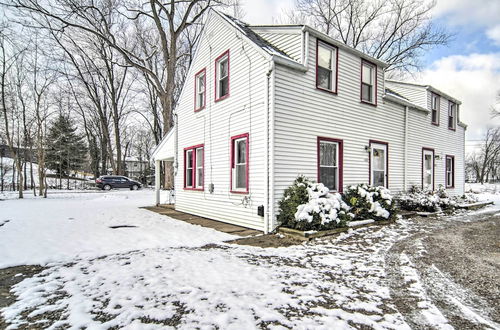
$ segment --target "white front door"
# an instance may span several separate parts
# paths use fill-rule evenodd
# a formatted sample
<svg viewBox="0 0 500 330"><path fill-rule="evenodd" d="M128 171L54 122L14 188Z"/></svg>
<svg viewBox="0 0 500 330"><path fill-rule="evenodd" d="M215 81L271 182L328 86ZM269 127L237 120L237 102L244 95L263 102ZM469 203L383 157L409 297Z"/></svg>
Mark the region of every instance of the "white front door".
<svg viewBox="0 0 500 330"><path fill-rule="evenodd" d="M422 188L425 190L433 190L434 188L434 151L429 149L424 149L423 151L422 168Z"/></svg>
<svg viewBox="0 0 500 330"><path fill-rule="evenodd" d="M371 143L371 150L370 154L371 160L371 180L370 184L374 186L382 186L387 187L387 144Z"/></svg>

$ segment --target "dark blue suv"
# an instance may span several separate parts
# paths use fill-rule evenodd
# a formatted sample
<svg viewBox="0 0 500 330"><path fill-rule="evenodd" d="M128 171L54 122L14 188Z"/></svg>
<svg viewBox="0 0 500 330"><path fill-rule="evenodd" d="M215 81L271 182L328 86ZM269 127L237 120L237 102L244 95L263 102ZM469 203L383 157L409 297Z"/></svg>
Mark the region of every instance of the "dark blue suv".
<svg viewBox="0 0 500 330"><path fill-rule="evenodd" d="M102 176L96 179L96 186L101 189L106 190L114 189L119 188L127 188L131 190L136 190L141 188L141 183L132 180L126 177L122 176L113 176L107 175L109 176Z"/></svg>

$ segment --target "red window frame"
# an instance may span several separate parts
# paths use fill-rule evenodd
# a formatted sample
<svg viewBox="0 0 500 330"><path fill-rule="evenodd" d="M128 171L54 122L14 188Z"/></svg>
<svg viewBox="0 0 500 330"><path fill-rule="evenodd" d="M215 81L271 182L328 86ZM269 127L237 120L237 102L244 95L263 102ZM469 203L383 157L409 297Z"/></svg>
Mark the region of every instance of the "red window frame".
<svg viewBox="0 0 500 330"><path fill-rule="evenodd" d="M338 191L339 193L343 192L343 140L334 138L322 137L318 136L317 139L317 182L320 182L320 141L334 142L338 144Z"/></svg>
<svg viewBox="0 0 500 330"><path fill-rule="evenodd" d="M385 186L383 187L388 188L389 186L389 143L387 142L376 140L369 140L369 148L370 152L369 159L369 185L372 185L371 179L372 177L372 154L371 156L372 144L386 145L386 160L385 176L386 174L385 181Z"/></svg>
<svg viewBox="0 0 500 330"><path fill-rule="evenodd" d="M438 94L431 92L431 123L436 126L439 126L440 124L440 110L441 96ZM433 97L437 97L437 109L434 109L433 106ZM432 112L435 111L436 111L436 115L437 121L433 121Z"/></svg>
<svg viewBox="0 0 500 330"><path fill-rule="evenodd" d="M448 106L448 129L454 131L456 130L456 127L458 119L458 106L455 102L449 101ZM454 106L454 111L453 116L450 116L450 112L452 108L453 104ZM449 124L450 118L453 118L453 126L450 126Z"/></svg>
<svg viewBox="0 0 500 330"><path fill-rule="evenodd" d="M204 68L195 74L194 83L194 111L197 112L203 110L206 106L206 68ZM203 102L203 106L202 106L198 108L197 106L198 96L198 78L202 73L203 75L204 85Z"/></svg>
<svg viewBox="0 0 500 330"><path fill-rule="evenodd" d="M229 97L230 95L230 53L229 49L228 49L215 59L215 88L214 87L215 93L215 102L217 102L225 99ZM227 54L228 72L228 93L222 97L218 97L218 84L219 80L218 79L218 70L219 72L218 66L219 62L222 58L226 56Z"/></svg>
<svg viewBox="0 0 500 330"><path fill-rule="evenodd" d="M364 59L361 60L360 73L360 102L363 103L374 106L377 106L378 90L377 92L378 86L378 70L377 65L371 62ZM373 67L374 69L374 87L373 85L374 91L374 102L371 102L363 100L362 90L363 82L363 64L368 64L368 65Z"/></svg>
<svg viewBox="0 0 500 330"><path fill-rule="evenodd" d="M316 89L331 93L336 95L338 92L338 56L339 51L338 47L319 39L316 39ZM334 79L335 85L335 89L333 90L326 89L318 85L318 56L320 43L322 43L328 47L333 48L335 51L335 74Z"/></svg>
<svg viewBox="0 0 500 330"><path fill-rule="evenodd" d="M445 158L445 187L448 188L454 188L455 178L455 156L451 155L446 155ZM451 181L452 179L451 185L448 181L448 171L447 167L448 159L450 159L452 168L451 169L451 177L452 175Z"/></svg>
<svg viewBox="0 0 500 330"><path fill-rule="evenodd" d="M249 138L249 134L247 133L237 135L231 137L230 146L230 158L231 156L230 163L230 192L238 194L248 194L249 190L249 165L250 161L249 154L250 156L249 149L250 151ZM246 139L246 170L245 168L246 174L246 190L237 190L233 189L233 170L235 167L235 154L234 150L235 146L235 141L244 138Z"/></svg>
<svg viewBox="0 0 500 330"><path fill-rule="evenodd" d="M425 151L429 151L432 152L432 189L434 192L435 188L435 149L433 148L422 147L421 162L421 186L423 190L424 188L424 155Z"/></svg>
<svg viewBox="0 0 500 330"><path fill-rule="evenodd" d="M184 149L184 190L204 191L204 175L205 151L204 144L201 144L185 148ZM201 188L197 188L196 180L197 170L196 163L197 165L196 159L197 149L201 149L199 148L203 148L203 153L202 166L203 170L202 177L203 184ZM191 150L192 151L193 163L193 169L191 175L192 182L192 186L187 186L187 179L186 181L187 175L187 152Z"/></svg>

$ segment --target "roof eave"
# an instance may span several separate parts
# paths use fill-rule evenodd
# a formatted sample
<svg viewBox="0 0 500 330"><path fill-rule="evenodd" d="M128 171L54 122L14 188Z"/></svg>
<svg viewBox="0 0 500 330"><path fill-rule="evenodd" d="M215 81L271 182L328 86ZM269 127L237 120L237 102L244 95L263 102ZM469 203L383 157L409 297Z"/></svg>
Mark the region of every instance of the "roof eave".
<svg viewBox="0 0 500 330"><path fill-rule="evenodd" d="M405 99L396 96L391 94L385 94L384 93L383 98L394 103L400 104L401 105L406 106L415 110L423 112L427 114L431 112L427 109L413 103Z"/></svg>

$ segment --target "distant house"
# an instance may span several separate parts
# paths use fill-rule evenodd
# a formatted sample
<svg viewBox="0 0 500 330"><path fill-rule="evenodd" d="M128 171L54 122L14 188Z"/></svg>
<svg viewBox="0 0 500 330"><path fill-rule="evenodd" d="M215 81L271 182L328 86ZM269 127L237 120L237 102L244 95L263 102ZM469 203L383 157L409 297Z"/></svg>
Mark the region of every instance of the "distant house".
<svg viewBox="0 0 500 330"><path fill-rule="evenodd" d="M149 162L145 160L142 160L136 157L129 156L125 158L124 163L126 176L140 180L144 178L152 173L151 166Z"/></svg>
<svg viewBox="0 0 500 330"><path fill-rule="evenodd" d="M430 86L384 80L385 63L347 46L306 25L285 25L251 26L216 11L211 10L176 108L177 122L153 152L157 168L161 161L174 161L177 210L268 232L275 228L278 202L286 189L300 173L323 183L333 191L341 191L348 185L362 183L387 187L395 192L405 190L414 185L428 189L437 189L441 184L452 194L462 194L464 190L464 137L466 126L459 120L460 101ZM160 202L158 189L156 203Z"/></svg>

